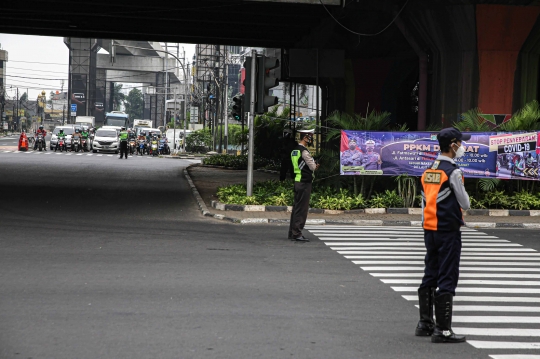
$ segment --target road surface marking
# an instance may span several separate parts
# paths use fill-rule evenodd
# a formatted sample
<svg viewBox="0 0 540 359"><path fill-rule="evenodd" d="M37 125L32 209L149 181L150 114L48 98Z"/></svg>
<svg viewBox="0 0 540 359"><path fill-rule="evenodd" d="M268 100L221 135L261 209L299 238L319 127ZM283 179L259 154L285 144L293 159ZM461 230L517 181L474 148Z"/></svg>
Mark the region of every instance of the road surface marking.
<svg viewBox="0 0 540 359"><path fill-rule="evenodd" d="M464 296L456 295L454 298L454 302L458 301L475 302L493 302L516 303L540 303L540 297L520 297L488 296ZM418 295L402 295L403 298L409 301L418 301Z"/></svg>
<svg viewBox="0 0 540 359"><path fill-rule="evenodd" d="M517 285L536 286L540 286L540 281L510 281L488 280L459 280L459 285L471 284L482 285ZM383 283L388 284L413 284L420 285L422 280L412 279L380 279Z"/></svg>
<svg viewBox="0 0 540 359"><path fill-rule="evenodd" d="M468 340L467 342L474 347L480 349L540 349L540 342L508 342L488 341L484 341Z"/></svg>
<svg viewBox="0 0 540 359"><path fill-rule="evenodd" d="M465 287L458 287L455 292L464 293L509 293L526 294L524 293L532 294L536 294L540 293L540 289L534 288L495 288ZM416 292L419 288L415 286L409 287L391 287L394 291L399 292L412 292L410 291ZM540 316L538 319L540 320Z"/></svg>

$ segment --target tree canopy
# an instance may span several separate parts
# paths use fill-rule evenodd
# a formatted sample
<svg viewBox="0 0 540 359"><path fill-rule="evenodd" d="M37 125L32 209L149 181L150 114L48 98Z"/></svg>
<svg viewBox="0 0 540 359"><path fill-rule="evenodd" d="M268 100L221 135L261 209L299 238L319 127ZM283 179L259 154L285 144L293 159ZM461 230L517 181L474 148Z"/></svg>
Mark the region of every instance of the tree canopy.
<svg viewBox="0 0 540 359"><path fill-rule="evenodd" d="M137 88L133 88L124 100L125 109L127 113L132 120L137 118L142 119L143 117L143 95L141 91Z"/></svg>

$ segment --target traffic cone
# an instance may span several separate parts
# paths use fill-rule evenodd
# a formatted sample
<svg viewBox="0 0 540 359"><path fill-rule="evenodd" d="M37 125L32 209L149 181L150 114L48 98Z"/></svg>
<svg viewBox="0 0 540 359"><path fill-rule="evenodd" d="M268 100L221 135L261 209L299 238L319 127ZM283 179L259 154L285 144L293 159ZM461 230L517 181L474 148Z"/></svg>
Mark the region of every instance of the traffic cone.
<svg viewBox="0 0 540 359"><path fill-rule="evenodd" d="M28 139L25 133L26 132L22 132L19 139L18 146L18 150L21 151L27 151L29 146Z"/></svg>

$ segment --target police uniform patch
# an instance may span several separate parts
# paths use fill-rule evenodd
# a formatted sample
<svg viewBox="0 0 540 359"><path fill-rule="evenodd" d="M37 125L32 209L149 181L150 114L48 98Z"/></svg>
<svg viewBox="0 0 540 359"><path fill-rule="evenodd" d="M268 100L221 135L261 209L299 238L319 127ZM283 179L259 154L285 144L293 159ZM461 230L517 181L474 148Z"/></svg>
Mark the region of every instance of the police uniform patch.
<svg viewBox="0 0 540 359"><path fill-rule="evenodd" d="M298 150L293 150L292 152L292 156L298 156L299 152Z"/></svg>
<svg viewBox="0 0 540 359"><path fill-rule="evenodd" d="M440 161L438 160L434 161L434 162L431 168L431 169L435 169L434 170L438 169L439 165L440 165Z"/></svg>
<svg viewBox="0 0 540 359"><path fill-rule="evenodd" d="M424 179L424 183L429 184L440 184L441 182L441 173L439 172L426 172Z"/></svg>

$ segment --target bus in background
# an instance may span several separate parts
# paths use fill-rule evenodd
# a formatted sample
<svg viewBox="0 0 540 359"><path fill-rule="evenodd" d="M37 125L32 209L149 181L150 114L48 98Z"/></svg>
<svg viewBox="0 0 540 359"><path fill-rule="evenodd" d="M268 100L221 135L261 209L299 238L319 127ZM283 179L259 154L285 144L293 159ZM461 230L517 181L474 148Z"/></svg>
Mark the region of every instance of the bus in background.
<svg viewBox="0 0 540 359"><path fill-rule="evenodd" d="M131 124L130 125L129 117L127 114L121 111L113 111L105 114L105 120L103 125L106 126L119 126L129 128Z"/></svg>

